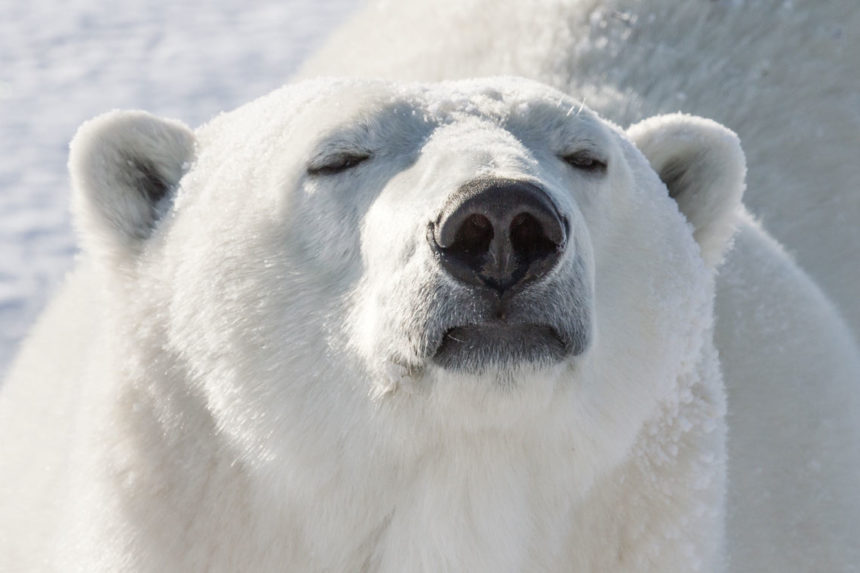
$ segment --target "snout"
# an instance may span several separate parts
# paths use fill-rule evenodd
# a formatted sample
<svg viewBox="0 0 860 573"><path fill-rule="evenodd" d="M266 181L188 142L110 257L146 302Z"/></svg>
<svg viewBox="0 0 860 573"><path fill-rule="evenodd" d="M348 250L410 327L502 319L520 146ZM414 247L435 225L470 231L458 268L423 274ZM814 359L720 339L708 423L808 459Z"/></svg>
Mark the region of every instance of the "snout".
<svg viewBox="0 0 860 573"><path fill-rule="evenodd" d="M588 289L579 256L564 256L571 245L569 224L546 192L539 186L526 181L507 179L482 179L468 183L452 195L435 220L428 225L427 238L441 273L455 280L462 288L453 288L431 332L434 362L444 368L474 372L491 367L510 367L522 363L549 364L583 352L589 341Z"/></svg>
<svg viewBox="0 0 860 573"><path fill-rule="evenodd" d="M533 183L507 179L483 179L468 183L455 194L428 229L428 240L445 272L467 286L489 288L501 296L520 290L527 284L544 278L558 262L567 244L567 223L546 193Z"/></svg>

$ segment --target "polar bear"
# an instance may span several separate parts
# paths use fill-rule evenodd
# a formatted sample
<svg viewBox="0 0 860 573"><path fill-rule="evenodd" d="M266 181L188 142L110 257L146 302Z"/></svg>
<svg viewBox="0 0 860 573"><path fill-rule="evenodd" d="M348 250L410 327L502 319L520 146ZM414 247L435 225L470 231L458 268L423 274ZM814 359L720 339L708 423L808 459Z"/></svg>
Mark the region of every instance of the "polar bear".
<svg viewBox="0 0 860 573"><path fill-rule="evenodd" d="M434 81L505 74L533 78L586 101L589 107L620 125L629 125L650 116L681 110L716 120L740 134L749 167L746 203L838 306L857 339L860 335L860 185L860 94L860 13L854 0L815 2L784 0L681 2L674 0L418 0L395 2L374 0L352 17L304 67L302 78L325 74L382 77L399 80Z"/></svg>
<svg viewBox="0 0 860 573"><path fill-rule="evenodd" d="M74 216L84 254L66 286L29 338L0 395L0 553L3 570L114 571L724 571L728 560L764 558L774 550L725 535L726 503L804 526L807 554L826 570L845 569L856 555L841 528L859 515L849 474L858 464L841 447L858 436L846 376L860 371L831 306L742 212L745 160L736 135L712 121L680 115L654 117L623 131L562 92L522 78L498 78L433 84L402 84L368 80L324 79L292 84L197 129L139 112L111 112L82 126L70 147ZM713 330L715 295L733 313L715 318L750 325L721 343L726 375L768 391L750 394L752 415L740 416L742 453L761 456L762 472L726 482L726 407ZM758 487L778 471L790 471L797 495L814 479L828 488L818 498L775 507ZM793 307L779 340L760 335L785 300ZM779 411L794 390L815 412ZM714 280L737 225L741 230L715 290ZM781 524L771 522L755 540L771 535L785 550ZM779 427L786 415L796 415L805 431ZM799 442L784 454L775 428ZM803 387L808 371L821 378L814 393Z"/></svg>

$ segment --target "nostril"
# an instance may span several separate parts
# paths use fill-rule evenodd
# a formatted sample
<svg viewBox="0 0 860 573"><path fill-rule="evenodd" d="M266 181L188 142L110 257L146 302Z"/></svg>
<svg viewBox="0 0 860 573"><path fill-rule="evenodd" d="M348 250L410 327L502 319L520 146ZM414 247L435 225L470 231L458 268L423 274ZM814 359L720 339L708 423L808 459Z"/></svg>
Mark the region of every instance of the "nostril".
<svg viewBox="0 0 860 573"><path fill-rule="evenodd" d="M448 249L450 253L457 253L467 258L478 257L482 256L487 253L494 235L493 225L486 216L479 214L472 214L466 218L457 230L453 242Z"/></svg>
<svg viewBox="0 0 860 573"><path fill-rule="evenodd" d="M509 229L509 236L514 253L520 262L527 265L539 259L552 255L558 249L558 245L548 237L541 222L529 213L520 213L512 219Z"/></svg>

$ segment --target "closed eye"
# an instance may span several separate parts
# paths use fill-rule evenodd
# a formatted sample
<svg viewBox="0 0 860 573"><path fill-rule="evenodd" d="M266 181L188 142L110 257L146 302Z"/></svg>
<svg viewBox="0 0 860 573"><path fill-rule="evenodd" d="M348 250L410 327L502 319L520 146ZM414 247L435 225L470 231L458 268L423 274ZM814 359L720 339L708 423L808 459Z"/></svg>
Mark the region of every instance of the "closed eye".
<svg viewBox="0 0 860 573"><path fill-rule="evenodd" d="M308 174L313 175L332 175L344 172L358 165L367 160L371 157L370 153L360 152L343 152L327 156L317 161L312 162L307 169Z"/></svg>
<svg viewBox="0 0 860 573"><path fill-rule="evenodd" d="M559 156L565 163L578 170L591 173L604 173L607 168L607 161L598 156L591 151L582 150Z"/></svg>

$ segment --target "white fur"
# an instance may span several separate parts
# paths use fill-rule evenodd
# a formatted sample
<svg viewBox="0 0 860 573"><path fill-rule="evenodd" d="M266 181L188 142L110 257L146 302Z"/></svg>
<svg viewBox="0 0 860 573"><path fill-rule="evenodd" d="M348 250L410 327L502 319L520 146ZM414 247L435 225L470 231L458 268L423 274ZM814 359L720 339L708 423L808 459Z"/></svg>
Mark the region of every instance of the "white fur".
<svg viewBox="0 0 860 573"><path fill-rule="evenodd" d="M329 79L289 86L215 120L192 134L182 125L134 113L108 115L85 127L71 145L78 225L86 252L80 267L34 333L0 395L0 450L0 553L9 571L432 571L719 571L724 564L725 408L721 376L712 339L713 267L726 249L742 190L743 156L734 137L718 125L689 117L663 118L634 130L646 154L672 159L677 204L643 154L623 132L556 91L524 79L497 79L424 86ZM570 224L569 246L551 274L529 289L536 303L569 314L568 294L593 315L593 341L585 353L551 365L522 365L470 374L442 369L414 345L414 338L443 317L465 311L451 302L469 299L464 287L441 273L426 240L427 225L461 184L486 176L519 178L540 184ZM146 204L135 185L104 185L137 177L141 160L153 163L172 188L156 205ZM341 174L315 176L306 169L347 150L371 152L372 158ZM583 173L559 157L585 144L608 160L605 174ZM574 273L582 273L582 292L570 293L559 286Z"/></svg>
<svg viewBox="0 0 860 573"><path fill-rule="evenodd" d="M728 538L734 570L772 572L856 571L860 560L860 546L854 531L860 517L860 496L856 495L860 466L860 359L848 328L823 293L770 236L746 214L717 281L715 340L719 349L727 386L729 438Z"/></svg>

